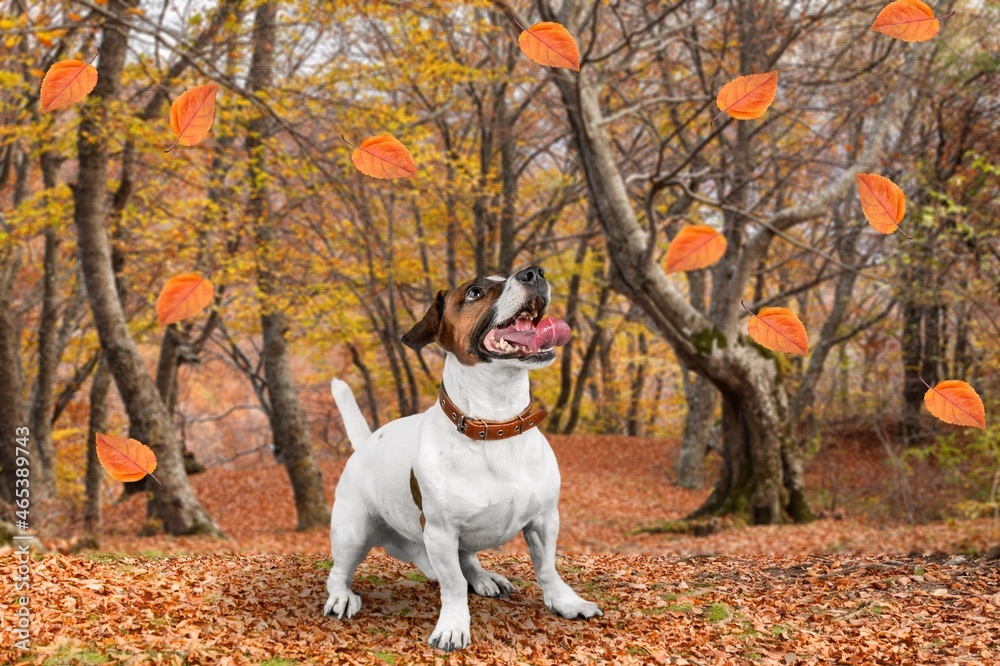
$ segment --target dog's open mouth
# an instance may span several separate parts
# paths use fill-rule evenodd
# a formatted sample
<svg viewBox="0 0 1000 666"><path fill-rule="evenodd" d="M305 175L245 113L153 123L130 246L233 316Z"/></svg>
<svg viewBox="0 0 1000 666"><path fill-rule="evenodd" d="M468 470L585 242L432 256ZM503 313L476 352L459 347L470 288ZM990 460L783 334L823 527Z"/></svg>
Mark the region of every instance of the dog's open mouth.
<svg viewBox="0 0 1000 666"><path fill-rule="evenodd" d="M555 346L563 346L569 342L571 335L570 327L563 320L552 317L543 317L546 305L543 299L536 296L529 300L515 318L487 331L483 339L483 347L488 354L503 358L514 358L549 354Z"/></svg>

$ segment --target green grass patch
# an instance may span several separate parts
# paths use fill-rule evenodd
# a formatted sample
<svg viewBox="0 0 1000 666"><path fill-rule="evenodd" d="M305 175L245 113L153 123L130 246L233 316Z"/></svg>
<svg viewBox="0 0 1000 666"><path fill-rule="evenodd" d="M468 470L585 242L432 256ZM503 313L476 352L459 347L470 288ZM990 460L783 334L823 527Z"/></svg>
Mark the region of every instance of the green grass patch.
<svg viewBox="0 0 1000 666"><path fill-rule="evenodd" d="M388 582L384 578L374 575L369 575L356 579L360 582L366 582L370 584L375 587L379 587L384 585Z"/></svg>
<svg viewBox="0 0 1000 666"><path fill-rule="evenodd" d="M686 603L668 605L666 608L667 611L681 613L685 614L689 614L693 612L693 605L688 602L684 602Z"/></svg>
<svg viewBox="0 0 1000 666"><path fill-rule="evenodd" d="M332 559L328 558L324 558L313 562L313 566L316 568L326 570L330 570L333 564Z"/></svg>
<svg viewBox="0 0 1000 666"><path fill-rule="evenodd" d="M410 571L405 574L405 576L408 580L416 582L426 582L429 580L422 572L418 571Z"/></svg>
<svg viewBox="0 0 1000 666"><path fill-rule="evenodd" d="M45 666L86 666L103 664L110 660L107 656L87 648L80 650L74 649L67 647L63 647L55 654L49 657L43 662Z"/></svg>
<svg viewBox="0 0 1000 666"><path fill-rule="evenodd" d="M386 651L374 651L372 654L377 658L386 663L386 664L395 665L398 657L399 656L394 653Z"/></svg>
<svg viewBox="0 0 1000 666"><path fill-rule="evenodd" d="M285 658L273 658L265 661L261 662L261 666L296 666L298 662L294 660Z"/></svg>
<svg viewBox="0 0 1000 666"><path fill-rule="evenodd" d="M715 623L721 622L732 617L732 613L727 604L721 603L710 605L706 610L706 617L710 622Z"/></svg>

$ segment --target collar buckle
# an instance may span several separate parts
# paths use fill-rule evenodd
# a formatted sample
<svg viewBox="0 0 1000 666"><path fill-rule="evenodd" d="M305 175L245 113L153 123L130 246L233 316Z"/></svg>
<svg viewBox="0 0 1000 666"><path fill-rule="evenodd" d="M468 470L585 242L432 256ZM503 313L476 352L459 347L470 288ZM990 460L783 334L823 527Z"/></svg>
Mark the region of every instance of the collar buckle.
<svg viewBox="0 0 1000 666"><path fill-rule="evenodd" d="M457 431L460 433L465 434L467 427L466 421L466 417L463 413L459 419L457 425Z"/></svg>

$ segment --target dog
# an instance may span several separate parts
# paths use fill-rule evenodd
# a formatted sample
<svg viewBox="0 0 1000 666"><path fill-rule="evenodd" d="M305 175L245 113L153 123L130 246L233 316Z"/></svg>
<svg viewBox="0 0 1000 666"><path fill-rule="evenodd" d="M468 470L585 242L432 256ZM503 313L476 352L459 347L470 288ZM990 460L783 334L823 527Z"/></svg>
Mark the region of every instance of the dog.
<svg viewBox="0 0 1000 666"><path fill-rule="evenodd" d="M450 652L470 645L469 588L485 597L505 596L515 588L504 576L482 568L476 552L503 545L523 531L546 607L564 618L588 618L603 615L599 606L580 597L558 574L555 565L560 477L555 454L537 426L547 413L531 411L528 371L549 366L556 358L555 347L565 345L572 335L565 321L544 316L550 301L550 288L540 267L532 266L510 275L478 277L450 290L440 290L425 316L402 337L402 342L416 351L435 341L446 351L440 397L428 411L393 421L372 433L347 384L334 378L331 388L354 451L337 484L331 520L332 567L328 579L324 614L349 619L361 609L361 598L350 589L355 570L373 546L382 546L392 557L415 564L429 580L439 580L441 601L440 617L428 641L433 647Z"/></svg>

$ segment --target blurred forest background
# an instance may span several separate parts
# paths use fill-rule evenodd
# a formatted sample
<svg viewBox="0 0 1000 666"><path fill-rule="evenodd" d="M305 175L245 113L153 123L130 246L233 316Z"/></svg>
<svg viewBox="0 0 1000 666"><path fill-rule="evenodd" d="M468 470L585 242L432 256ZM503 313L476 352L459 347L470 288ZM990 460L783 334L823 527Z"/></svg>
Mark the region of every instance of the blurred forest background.
<svg viewBox="0 0 1000 666"><path fill-rule="evenodd" d="M294 486L299 527L326 525L332 494L324 492L319 463L350 452L328 389L332 376L348 380L374 426L430 405L443 359L432 347L415 356L399 340L441 288L478 275L540 263L553 287L551 312L568 320L575 335L552 368L532 374L535 401L552 413L545 429L552 434L614 434L672 441L678 452L661 474L687 488L709 488L722 468L723 481L704 513L745 512L754 523L805 520L830 506L829 498L802 484L801 467L818 464L845 439L863 443L857 455L879 461L869 472L897 481L892 500L867 498L910 521L994 514L1000 464L1000 174L1000 3L990 0L945 1L935 6L937 15L955 11L932 42L909 45L868 30L882 3L853 0L456 1L0 0L0 432L7 443L19 425L32 430L32 506L49 516L43 529L100 531L100 506L119 495L121 486L103 487L89 446L96 432L129 433L157 451L165 488L153 490L147 532L212 533L219 529L191 491L185 474L208 468L283 463ZM811 333L808 358L761 355L745 339L741 298L752 311L778 304L793 309ZM936 422L923 409L922 376L931 386L942 379L965 379L984 397L990 430L972 433ZM515 21L559 20L576 36L583 62L580 74L538 67L519 54ZM46 68L62 58L91 59L98 52L99 87L87 100L65 111L40 114L37 91ZM213 134L201 146L173 149L166 107L185 88L210 82L220 84ZM758 122L713 121L718 88L739 74L779 70L777 101ZM882 173L904 188L908 211L900 227L914 239L877 234L864 220L853 183L857 171ZM217 285L214 309L187 323L158 328L153 303L168 277L194 270ZM728 252L715 267L667 277L660 266L670 239L687 223L725 228ZM418 166L417 178L388 182L364 177L352 167L348 144L384 132L406 143ZM955 492L944 505L914 497L914 471ZM0 498L13 500L12 447L3 444Z"/></svg>

